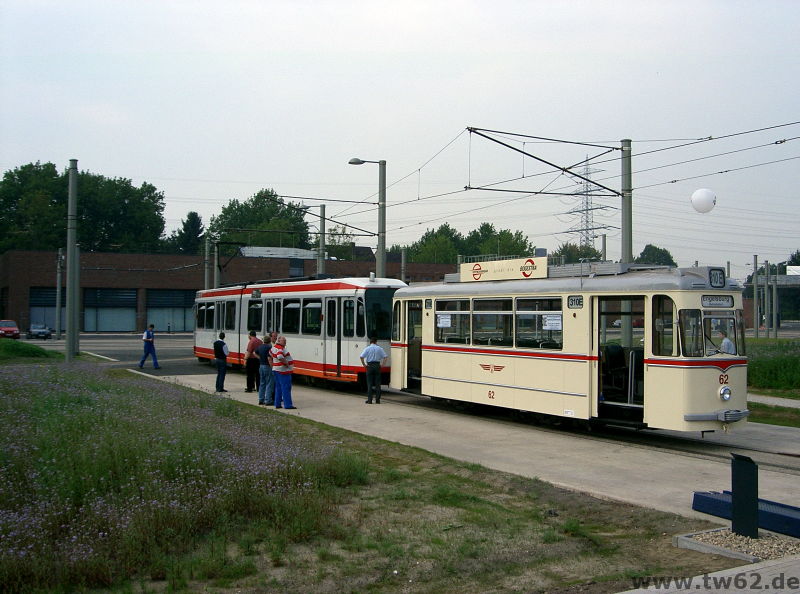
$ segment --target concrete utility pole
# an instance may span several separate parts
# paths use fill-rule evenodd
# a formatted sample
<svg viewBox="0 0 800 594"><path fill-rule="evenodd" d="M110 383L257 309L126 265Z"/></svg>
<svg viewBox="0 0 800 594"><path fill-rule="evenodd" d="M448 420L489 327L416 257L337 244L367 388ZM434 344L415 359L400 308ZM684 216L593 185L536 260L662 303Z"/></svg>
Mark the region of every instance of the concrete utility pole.
<svg viewBox="0 0 800 594"><path fill-rule="evenodd" d="M754 255L753 264L753 309L754 331L754 337L759 339L760 312L759 301L758 274L758 255Z"/></svg>
<svg viewBox="0 0 800 594"><path fill-rule="evenodd" d="M204 289L210 289L210 237L206 232L205 241L205 247L204 270Z"/></svg>
<svg viewBox="0 0 800 594"><path fill-rule="evenodd" d="M320 213L319 236L317 260L317 274L320 275L325 273L325 247L326 243L325 228L325 204L320 204Z"/></svg>
<svg viewBox="0 0 800 594"><path fill-rule="evenodd" d="M771 318L770 299L769 293L770 289L770 268L769 261L765 259L764 264L765 272L764 295L764 309L765 331L766 337L770 338L770 322Z"/></svg>
<svg viewBox="0 0 800 594"><path fill-rule="evenodd" d="M632 248L632 180L631 157L631 139L623 139L621 142L622 151L621 162L621 188L622 192L621 203L621 229L622 241L621 262L625 263L629 263L633 261Z"/></svg>
<svg viewBox="0 0 800 594"><path fill-rule="evenodd" d="M77 159L71 159L69 171L67 227L67 332L65 347L65 356L67 363L71 363L79 351L79 311L80 283L79 258L77 244L77 184L78 178Z"/></svg>
<svg viewBox="0 0 800 594"><path fill-rule="evenodd" d="M61 297L62 287L62 278L64 259L63 252L63 248L59 248L57 258L57 271L56 304L55 320L56 330L56 339L60 340L62 336L62 320L61 316L62 312L62 301Z"/></svg>

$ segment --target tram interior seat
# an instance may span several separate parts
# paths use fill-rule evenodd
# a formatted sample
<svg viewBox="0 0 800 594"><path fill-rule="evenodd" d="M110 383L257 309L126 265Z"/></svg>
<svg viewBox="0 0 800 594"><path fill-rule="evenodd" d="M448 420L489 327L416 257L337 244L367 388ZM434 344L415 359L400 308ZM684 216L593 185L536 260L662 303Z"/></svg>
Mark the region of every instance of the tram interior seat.
<svg viewBox="0 0 800 594"><path fill-rule="evenodd" d="M560 349L562 348L562 344L558 342L552 341L543 341L539 344L539 348L548 349Z"/></svg>
<svg viewBox="0 0 800 594"><path fill-rule="evenodd" d="M517 341L517 347L537 348L539 347L540 341L534 338L519 338Z"/></svg>
<svg viewBox="0 0 800 594"><path fill-rule="evenodd" d="M603 374L606 378L604 383L611 388L621 390L624 394L627 377L628 369L626 364L624 348L620 345L616 344L609 344L604 347L603 354Z"/></svg>

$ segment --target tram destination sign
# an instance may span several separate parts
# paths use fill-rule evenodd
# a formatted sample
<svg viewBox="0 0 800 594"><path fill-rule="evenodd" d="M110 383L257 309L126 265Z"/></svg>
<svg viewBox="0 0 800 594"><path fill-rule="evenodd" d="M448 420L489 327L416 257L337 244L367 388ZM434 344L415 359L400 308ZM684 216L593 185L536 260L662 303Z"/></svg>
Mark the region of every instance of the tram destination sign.
<svg viewBox="0 0 800 594"><path fill-rule="evenodd" d="M702 307L707 308L730 308L734 306L734 298L730 295L702 295L701 299Z"/></svg>
<svg viewBox="0 0 800 594"><path fill-rule="evenodd" d="M485 261L465 263L461 264L459 270L461 282L467 282L547 278L547 256L515 259Z"/></svg>

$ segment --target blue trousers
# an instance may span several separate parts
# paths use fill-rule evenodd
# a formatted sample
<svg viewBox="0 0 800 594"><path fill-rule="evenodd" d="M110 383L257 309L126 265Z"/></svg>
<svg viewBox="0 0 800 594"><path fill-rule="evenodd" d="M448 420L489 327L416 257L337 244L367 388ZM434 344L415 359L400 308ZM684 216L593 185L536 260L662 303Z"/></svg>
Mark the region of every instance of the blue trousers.
<svg viewBox="0 0 800 594"><path fill-rule="evenodd" d="M159 368L159 365L157 359L155 347L153 343L149 342L144 342L144 353L142 358L139 364L139 367L142 368L148 356L152 357L154 368Z"/></svg>
<svg viewBox="0 0 800 594"><path fill-rule="evenodd" d="M283 374L273 371L273 376L275 384L275 395L274 399L276 408L283 406L285 408L289 408L293 406L291 393L292 383L292 377L291 373Z"/></svg>
<svg viewBox="0 0 800 594"><path fill-rule="evenodd" d="M259 404L274 405L274 382L272 370L270 365L261 364L259 367L259 372L260 380L258 392L259 395L258 400Z"/></svg>
<svg viewBox="0 0 800 594"><path fill-rule="evenodd" d="M225 359L215 359L217 369L216 388L216 392L221 392L224 388L224 383L227 371L227 363Z"/></svg>

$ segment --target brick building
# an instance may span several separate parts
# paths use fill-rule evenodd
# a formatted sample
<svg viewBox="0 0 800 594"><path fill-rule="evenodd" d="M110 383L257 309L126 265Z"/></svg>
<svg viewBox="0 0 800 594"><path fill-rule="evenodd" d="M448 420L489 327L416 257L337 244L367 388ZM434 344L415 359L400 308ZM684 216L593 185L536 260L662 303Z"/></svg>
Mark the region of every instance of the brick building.
<svg viewBox="0 0 800 594"><path fill-rule="evenodd" d="M196 291L204 288L207 271L203 256L160 254L87 253L80 253L81 327L83 331L136 331L153 322L159 330L192 331L194 323L192 308ZM0 318L14 319L23 330L33 323L43 323L54 328L56 323L57 252L11 250L0 256ZM300 257L220 257L219 272L220 284L316 275L317 259L300 253ZM441 281L445 274L455 271L455 265L408 263L406 269L406 283ZM367 276L376 269L373 261L326 260L326 273L335 276ZM387 261L387 277L400 278L400 261ZM66 267L62 272L62 329L65 324L66 290ZM212 268L208 273L211 283L214 277Z"/></svg>

